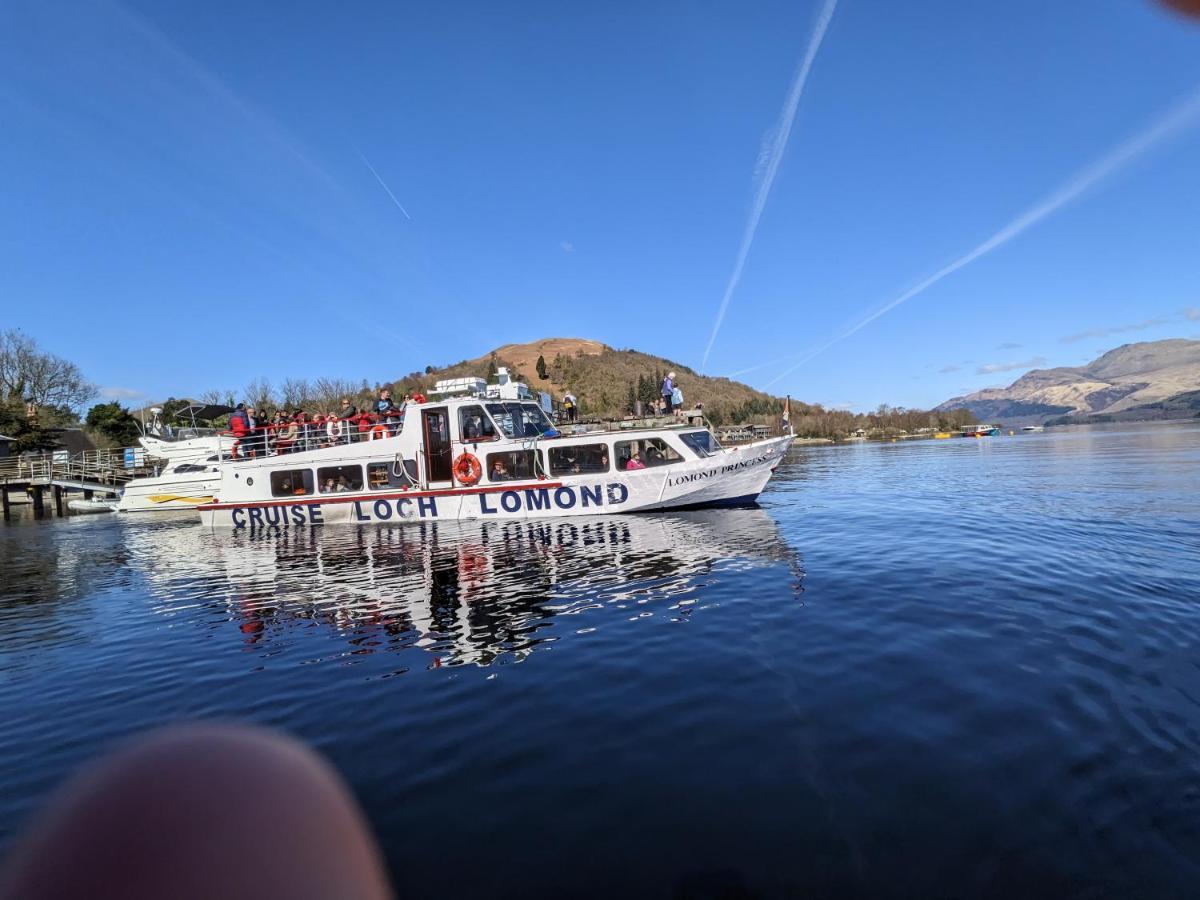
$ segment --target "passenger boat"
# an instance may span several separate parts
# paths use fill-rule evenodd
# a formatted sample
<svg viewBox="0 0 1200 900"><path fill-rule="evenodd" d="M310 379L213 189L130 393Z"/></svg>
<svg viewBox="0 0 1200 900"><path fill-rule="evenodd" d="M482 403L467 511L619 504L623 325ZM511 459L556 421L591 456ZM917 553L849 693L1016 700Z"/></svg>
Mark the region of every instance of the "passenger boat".
<svg viewBox="0 0 1200 900"><path fill-rule="evenodd" d="M147 458L158 461L154 475L134 478L124 486L116 506L117 512L154 512L191 510L203 503L212 502L220 483L220 463L229 456L235 443L233 438L201 423L210 422L232 411L232 407L207 404L191 404L176 415L190 422L188 426L174 428L164 425L160 420L161 408L152 409L153 420L139 440Z"/></svg>
<svg viewBox="0 0 1200 900"><path fill-rule="evenodd" d="M960 430L960 437L981 437L998 435L1000 432L1000 425L991 425L984 424L980 425L972 425L962 426Z"/></svg>
<svg viewBox="0 0 1200 900"><path fill-rule="evenodd" d="M669 425L560 432L524 384L508 380L502 371L497 386L473 378L439 382L429 402L408 404L399 423L377 425L368 432L307 429L286 453L242 454L221 464L217 500L197 507L206 526L230 528L305 526L317 524L560 517L751 504L759 496L794 437L790 433L731 448L721 447L707 425Z"/></svg>

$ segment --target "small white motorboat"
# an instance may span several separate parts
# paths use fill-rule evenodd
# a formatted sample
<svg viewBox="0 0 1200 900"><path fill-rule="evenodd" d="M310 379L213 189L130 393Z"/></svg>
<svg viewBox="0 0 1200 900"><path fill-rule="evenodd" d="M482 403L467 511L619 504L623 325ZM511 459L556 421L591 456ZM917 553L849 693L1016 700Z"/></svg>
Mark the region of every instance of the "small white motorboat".
<svg viewBox="0 0 1200 900"><path fill-rule="evenodd" d="M80 498L67 500L67 506L70 511L80 514L107 513L114 513L117 508L117 502L114 498L99 499L101 498L85 499Z"/></svg>

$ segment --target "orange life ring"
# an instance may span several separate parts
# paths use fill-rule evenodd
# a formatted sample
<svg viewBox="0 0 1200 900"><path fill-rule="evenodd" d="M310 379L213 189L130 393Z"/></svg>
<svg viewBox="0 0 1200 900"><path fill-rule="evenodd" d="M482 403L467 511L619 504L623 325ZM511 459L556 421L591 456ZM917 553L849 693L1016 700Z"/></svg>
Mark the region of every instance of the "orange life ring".
<svg viewBox="0 0 1200 900"><path fill-rule="evenodd" d="M370 430L369 439L372 440L387 438L391 436L389 429L384 424L377 424Z"/></svg>
<svg viewBox="0 0 1200 900"><path fill-rule="evenodd" d="M423 404L427 402L425 396L420 393L416 393L413 397L413 402L419 404Z"/></svg>
<svg viewBox="0 0 1200 900"><path fill-rule="evenodd" d="M465 452L457 457L452 466L452 471L456 479L462 484L468 486L476 484L482 476L482 466L478 459L472 454Z"/></svg>

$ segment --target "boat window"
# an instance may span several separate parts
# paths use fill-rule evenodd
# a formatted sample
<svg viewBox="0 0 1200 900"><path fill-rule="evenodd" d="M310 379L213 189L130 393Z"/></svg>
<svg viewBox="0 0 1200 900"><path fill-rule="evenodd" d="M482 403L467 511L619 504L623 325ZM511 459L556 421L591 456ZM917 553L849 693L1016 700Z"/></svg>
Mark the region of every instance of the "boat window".
<svg viewBox="0 0 1200 900"><path fill-rule="evenodd" d="M203 465L195 464L182 464L177 466L173 469L173 473L187 473L202 472L206 471L207 467Z"/></svg>
<svg viewBox="0 0 1200 900"><path fill-rule="evenodd" d="M656 437L638 439L637 440L616 442L614 446L617 466L618 470L626 470L635 457L640 465L635 465L634 468L646 468L671 464L682 461L682 456L661 439Z"/></svg>
<svg viewBox="0 0 1200 900"><path fill-rule="evenodd" d="M537 478L540 471L540 453L531 450L490 453L486 456L488 482L501 482L517 480L527 480Z"/></svg>
<svg viewBox="0 0 1200 900"><path fill-rule="evenodd" d="M701 458L706 457L717 452L720 448L712 434L707 431L681 433L680 437L684 444L691 449Z"/></svg>
<svg viewBox="0 0 1200 900"><path fill-rule="evenodd" d="M571 446L554 446L549 448L548 453L551 475L556 476L564 475L601 473L609 471L609 450L605 443Z"/></svg>
<svg viewBox="0 0 1200 900"><path fill-rule="evenodd" d="M297 470L282 470L271 472L270 479L273 496L302 496L312 494L314 490L314 481L312 469L299 469Z"/></svg>
<svg viewBox="0 0 1200 900"><path fill-rule="evenodd" d="M363 482L363 471L360 465L343 465L339 466L324 467L317 469L317 481L320 492L325 493L332 493L362 490Z"/></svg>
<svg viewBox="0 0 1200 900"><path fill-rule="evenodd" d="M554 426L542 410L536 404L516 402L487 403L487 410L507 437L514 438L537 437L554 430Z"/></svg>
<svg viewBox="0 0 1200 900"><path fill-rule="evenodd" d="M473 441L492 440L497 436L496 427L482 407L478 405L462 406L459 410L459 429L460 439L464 441Z"/></svg>
<svg viewBox="0 0 1200 900"><path fill-rule="evenodd" d="M367 467L367 482L370 489L374 490L397 489L410 487L417 479L417 465L415 460L403 460L403 470L393 462L369 463ZM405 477L405 470L411 478Z"/></svg>

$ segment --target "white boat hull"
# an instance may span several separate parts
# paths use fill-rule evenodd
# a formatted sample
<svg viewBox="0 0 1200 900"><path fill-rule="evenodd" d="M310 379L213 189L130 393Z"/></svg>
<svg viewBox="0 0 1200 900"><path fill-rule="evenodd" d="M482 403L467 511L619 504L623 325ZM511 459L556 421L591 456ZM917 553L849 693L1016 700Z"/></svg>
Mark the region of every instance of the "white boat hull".
<svg viewBox="0 0 1200 900"><path fill-rule="evenodd" d="M219 473L208 473L204 478L171 478L167 476L132 480L124 489L116 508L118 512L152 512L193 511L203 504L214 502L221 482Z"/></svg>
<svg viewBox="0 0 1200 900"><path fill-rule="evenodd" d="M107 501L94 499L90 500L84 499L72 499L67 502L68 509L75 513L82 514L111 513L116 511L116 502L111 500Z"/></svg>
<svg viewBox="0 0 1200 900"><path fill-rule="evenodd" d="M502 520L604 515L700 507L748 505L756 500L793 440L788 436L723 450L708 457L665 466L588 476L463 487L453 486L423 490L313 494L302 498L240 502L216 502L198 506L203 524L215 528L278 528L333 524L392 523L482 519Z"/></svg>

